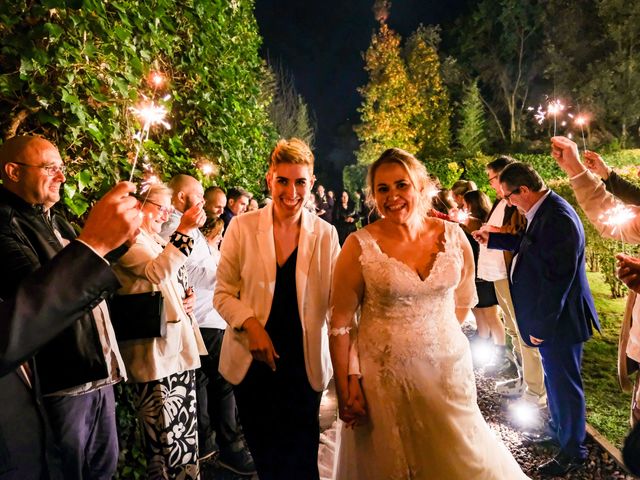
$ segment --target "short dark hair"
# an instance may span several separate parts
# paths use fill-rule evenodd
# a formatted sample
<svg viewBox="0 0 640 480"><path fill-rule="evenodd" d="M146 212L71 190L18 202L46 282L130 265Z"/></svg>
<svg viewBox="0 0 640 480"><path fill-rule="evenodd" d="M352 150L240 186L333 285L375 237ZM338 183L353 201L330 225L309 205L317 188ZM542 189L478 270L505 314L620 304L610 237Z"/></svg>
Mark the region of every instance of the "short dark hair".
<svg viewBox="0 0 640 480"><path fill-rule="evenodd" d="M233 187L235 188L230 188L227 193L227 199L230 200L237 200L242 197L246 197L250 200L252 198L252 194L240 187Z"/></svg>
<svg viewBox="0 0 640 480"><path fill-rule="evenodd" d="M221 187L217 186L210 186L204 191L204 195L206 196L213 193L220 192L223 194L225 194L224 190Z"/></svg>
<svg viewBox="0 0 640 480"><path fill-rule="evenodd" d="M506 167L500 174L499 181L508 185L512 190L522 186L526 186L532 191L537 192L542 190L545 185L541 177L530 165L519 162L514 162Z"/></svg>
<svg viewBox="0 0 640 480"><path fill-rule="evenodd" d="M507 155L501 155L496 158L492 161L487 164L486 168L491 170L494 172L499 173L506 168L510 164L516 163L515 159Z"/></svg>

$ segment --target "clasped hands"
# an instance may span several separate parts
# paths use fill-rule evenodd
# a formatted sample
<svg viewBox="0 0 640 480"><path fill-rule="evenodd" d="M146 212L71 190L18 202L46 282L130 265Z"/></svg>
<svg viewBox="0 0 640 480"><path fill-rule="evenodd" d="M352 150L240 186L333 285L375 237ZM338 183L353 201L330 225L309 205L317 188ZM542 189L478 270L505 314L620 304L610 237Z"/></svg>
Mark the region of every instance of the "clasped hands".
<svg viewBox="0 0 640 480"><path fill-rule="evenodd" d="M338 389L339 416L347 428L353 428L365 423L368 415L367 413L365 400L360 383L360 378L356 375L349 375L347 383L347 392L343 393Z"/></svg>

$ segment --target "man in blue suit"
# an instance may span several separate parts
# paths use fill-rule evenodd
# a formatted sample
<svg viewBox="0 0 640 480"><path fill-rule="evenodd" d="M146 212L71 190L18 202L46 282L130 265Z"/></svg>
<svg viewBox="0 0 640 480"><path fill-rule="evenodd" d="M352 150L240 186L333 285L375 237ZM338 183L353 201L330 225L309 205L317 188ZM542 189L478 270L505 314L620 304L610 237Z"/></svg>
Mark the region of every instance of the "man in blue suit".
<svg viewBox="0 0 640 480"><path fill-rule="evenodd" d="M506 201L522 210L527 220L527 227L524 233L516 235L479 231L474 234L479 241L486 242L489 248L514 251L516 255L510 272L511 290L517 321L523 340L531 346L539 348L544 370L550 416L550 432L553 440L560 444L560 452L551 460L537 467L540 474L552 476L563 475L582 466L587 456L585 445L585 401L581 376L581 362L584 342L592 336L594 326L599 330L597 315L586 276L585 257L585 237L583 227L574 209L562 198L546 187L538 173L531 166L521 163L514 163L503 170L499 177Z"/></svg>

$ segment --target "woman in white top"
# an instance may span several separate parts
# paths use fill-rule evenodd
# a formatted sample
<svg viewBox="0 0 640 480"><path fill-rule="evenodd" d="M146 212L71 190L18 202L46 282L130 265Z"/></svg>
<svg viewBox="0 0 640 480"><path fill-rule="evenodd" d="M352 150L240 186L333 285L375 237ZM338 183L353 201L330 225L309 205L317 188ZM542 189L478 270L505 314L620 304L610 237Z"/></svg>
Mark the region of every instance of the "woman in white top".
<svg viewBox="0 0 640 480"><path fill-rule="evenodd" d="M171 208L171 189L156 183L143 196L141 231L134 244L119 260L114 270L123 287L118 292L123 295L155 291L160 291L163 298L161 317L161 337L123 341L118 344L127 369L129 382L133 383L134 403L144 427L148 473L150 479L168 478L199 479L195 384L195 369L200 367L199 355L207 354L197 324L185 310L183 303L188 287L187 275L184 264L192 248L193 240L187 233L203 224L206 217L201 205L196 205L185 212L176 231L167 243L158 234L163 223L167 221Z"/></svg>

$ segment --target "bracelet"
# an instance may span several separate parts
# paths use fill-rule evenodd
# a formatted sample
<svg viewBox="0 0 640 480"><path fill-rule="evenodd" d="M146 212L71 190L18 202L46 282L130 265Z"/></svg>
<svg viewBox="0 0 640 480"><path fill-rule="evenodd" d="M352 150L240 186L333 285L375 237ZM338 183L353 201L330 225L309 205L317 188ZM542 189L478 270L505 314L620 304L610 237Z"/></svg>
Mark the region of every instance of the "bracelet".
<svg viewBox="0 0 640 480"><path fill-rule="evenodd" d="M331 328L328 332L330 336L338 336L345 335L349 333L351 329L351 327L341 327L339 328Z"/></svg>
<svg viewBox="0 0 640 480"><path fill-rule="evenodd" d="M175 231L170 238L170 242L177 248L186 256L190 255L194 245L194 241L192 237L188 235L183 234Z"/></svg>

